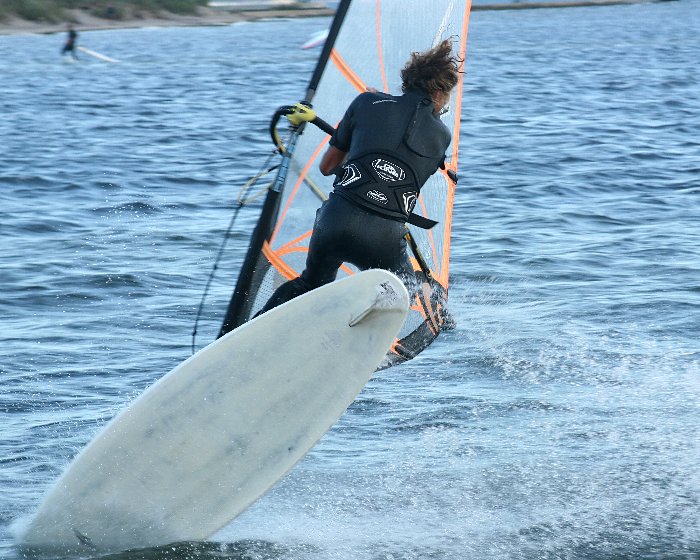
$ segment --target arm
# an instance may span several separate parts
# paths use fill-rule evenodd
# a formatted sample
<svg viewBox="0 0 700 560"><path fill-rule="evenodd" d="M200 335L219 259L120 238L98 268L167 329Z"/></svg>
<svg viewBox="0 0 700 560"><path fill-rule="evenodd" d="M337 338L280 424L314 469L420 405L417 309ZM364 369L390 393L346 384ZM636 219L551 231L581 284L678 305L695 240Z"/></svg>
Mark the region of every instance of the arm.
<svg viewBox="0 0 700 560"><path fill-rule="evenodd" d="M354 124L354 109L362 95L356 98L350 105L331 138L329 142L329 147L323 156L319 165L319 169L323 175L327 176L333 174L335 169L344 162L350 149Z"/></svg>
<svg viewBox="0 0 700 560"><path fill-rule="evenodd" d="M347 152L342 151L334 146L329 146L322 159L319 165L319 169L323 175L327 176L331 174L335 168L343 162L347 154Z"/></svg>

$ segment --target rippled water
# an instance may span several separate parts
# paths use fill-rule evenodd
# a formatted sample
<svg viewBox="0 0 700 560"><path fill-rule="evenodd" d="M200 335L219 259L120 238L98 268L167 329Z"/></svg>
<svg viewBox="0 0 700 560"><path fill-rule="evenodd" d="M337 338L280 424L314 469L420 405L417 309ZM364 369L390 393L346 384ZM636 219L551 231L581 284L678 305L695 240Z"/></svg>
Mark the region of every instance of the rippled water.
<svg viewBox="0 0 700 560"><path fill-rule="evenodd" d="M207 544L193 543L118 555L124 558L426 559L700 559L700 254L700 90L698 82L700 3L683 1L598 8L473 13L470 31L450 297L458 325L412 362L379 373L337 425L281 484ZM268 156L267 121L276 106L299 99L318 52L298 49L327 19L260 21L220 28L153 29L82 33L81 44L123 61L119 64L60 62L61 36L0 36L0 263L2 338L0 369L0 557L19 559L13 540L49 485L101 426L138 393L189 355L194 317L242 184ZM199 347L214 338L258 211L255 203L242 210L208 298L198 337Z"/></svg>

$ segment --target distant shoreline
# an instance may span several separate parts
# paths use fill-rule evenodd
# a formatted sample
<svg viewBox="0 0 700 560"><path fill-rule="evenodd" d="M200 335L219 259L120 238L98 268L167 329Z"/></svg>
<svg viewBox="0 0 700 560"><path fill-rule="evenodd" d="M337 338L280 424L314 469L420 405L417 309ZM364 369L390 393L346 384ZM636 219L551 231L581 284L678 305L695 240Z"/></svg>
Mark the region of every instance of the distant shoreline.
<svg viewBox="0 0 700 560"><path fill-rule="evenodd" d="M311 7L282 9L267 8L258 10L233 11L211 8L201 8L197 14L189 15L172 14L120 20L110 20L98 18L83 10L69 10L76 31L91 31L155 27L223 26L238 22L269 18L324 17L333 16L334 9ZM676 0L562 0L560 1L547 1L472 5L472 11L493 11L605 6L670 1ZM0 22L0 35L43 34L52 34L65 32L67 22L59 23L37 22L14 18Z"/></svg>
<svg viewBox="0 0 700 560"><path fill-rule="evenodd" d="M472 11L487 11L518 10L556 8L593 7L631 4L654 3L672 1L677 0L564 0L558 1L553 1L522 2L472 5Z"/></svg>
<svg viewBox="0 0 700 560"><path fill-rule="evenodd" d="M98 18L83 10L67 10L73 21L57 23L29 21L17 18L12 18L0 22L0 35L52 34L65 32L67 23L71 23L77 32L153 27L223 26L238 22L269 18L317 17L332 16L335 10L328 8L270 9L243 11L231 11L209 8L200 8L197 14L187 15L180 15L171 13L140 18L134 18L119 20L111 20Z"/></svg>

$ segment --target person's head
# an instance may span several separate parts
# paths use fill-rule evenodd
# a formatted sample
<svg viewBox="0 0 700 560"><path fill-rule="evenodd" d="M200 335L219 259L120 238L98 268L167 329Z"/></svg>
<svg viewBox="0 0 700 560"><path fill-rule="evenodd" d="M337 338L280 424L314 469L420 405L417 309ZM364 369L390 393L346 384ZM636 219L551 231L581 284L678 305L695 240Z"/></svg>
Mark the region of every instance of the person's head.
<svg viewBox="0 0 700 560"><path fill-rule="evenodd" d="M438 111L448 102L450 94L459 81L459 75L460 59L452 53L452 42L446 39L429 50L420 53L414 52L409 60L401 71L403 93L413 89L418 89L423 91L431 97Z"/></svg>

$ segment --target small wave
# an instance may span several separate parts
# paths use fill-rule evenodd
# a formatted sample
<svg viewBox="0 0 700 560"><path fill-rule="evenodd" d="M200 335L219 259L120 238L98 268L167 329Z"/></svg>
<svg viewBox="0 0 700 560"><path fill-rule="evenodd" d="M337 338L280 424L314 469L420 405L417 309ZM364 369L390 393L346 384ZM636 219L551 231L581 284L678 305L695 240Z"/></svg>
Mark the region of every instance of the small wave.
<svg viewBox="0 0 700 560"><path fill-rule="evenodd" d="M12 303L28 308L51 308L71 302L89 303L103 301L103 298L93 293L85 291L66 292L44 286L29 286L12 298ZM74 287L71 281L70 286Z"/></svg>
<svg viewBox="0 0 700 560"><path fill-rule="evenodd" d="M204 178L202 174L198 174L198 176L191 176L181 175L160 177L159 179L167 183L178 185L187 185L201 187L211 186L212 187L217 187L221 185L220 181Z"/></svg>
<svg viewBox="0 0 700 560"><path fill-rule="evenodd" d="M57 219L50 219L44 218L40 221L35 221L21 222L13 224L13 228L16 233L42 234L65 233L69 231L87 231L88 227L84 224L73 220Z"/></svg>
<svg viewBox="0 0 700 560"><path fill-rule="evenodd" d="M95 274L88 277L84 280L86 284L98 287L140 287L142 284L138 277L132 274Z"/></svg>
<svg viewBox="0 0 700 560"><path fill-rule="evenodd" d="M93 213L100 215L109 214L131 213L136 214L152 214L160 212L159 208L143 202L137 201L135 202L130 202L110 207L102 207L94 209Z"/></svg>
<svg viewBox="0 0 700 560"><path fill-rule="evenodd" d="M140 549L100 556L101 560L170 560L189 560L195 558L199 560L219 560L223 558L234 560L244 560L252 558L279 559L305 556L310 553L315 553L319 552L315 546L303 544L290 545L251 539L228 543L224 542L204 542L196 541L175 543L152 548Z"/></svg>
<svg viewBox="0 0 700 560"><path fill-rule="evenodd" d="M185 235L181 233L176 233L165 236L165 241L170 242L174 242L181 243L190 242L194 241L193 237Z"/></svg>
<svg viewBox="0 0 700 560"><path fill-rule="evenodd" d="M7 186L12 185L37 187L43 187L56 186L55 181L49 178L37 175L6 175L2 177L3 183Z"/></svg>

